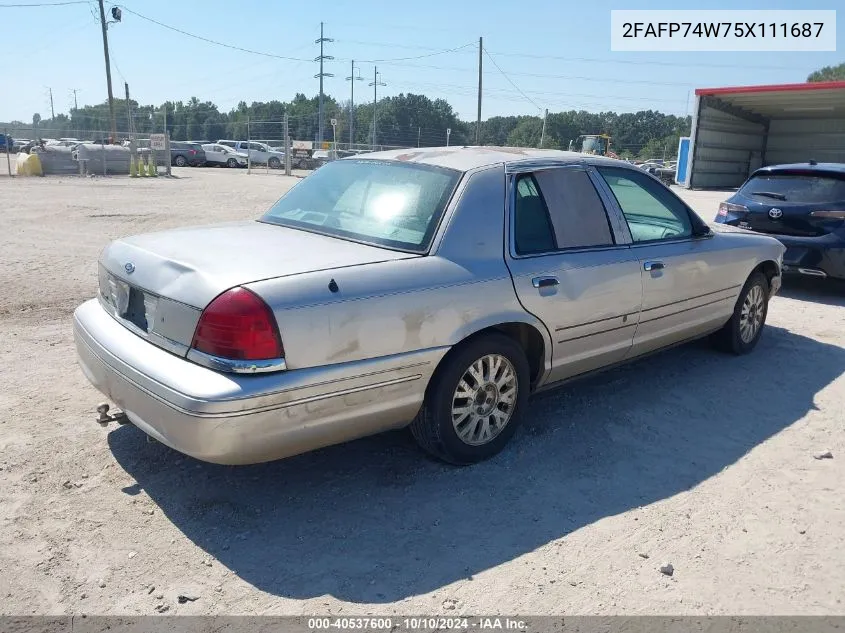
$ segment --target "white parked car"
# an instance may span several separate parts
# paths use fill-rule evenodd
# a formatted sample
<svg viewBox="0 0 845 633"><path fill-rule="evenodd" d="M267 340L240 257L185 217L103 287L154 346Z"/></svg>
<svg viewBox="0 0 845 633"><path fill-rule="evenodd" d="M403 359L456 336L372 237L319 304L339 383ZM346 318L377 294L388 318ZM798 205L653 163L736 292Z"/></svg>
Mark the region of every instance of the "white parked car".
<svg viewBox="0 0 845 633"><path fill-rule="evenodd" d="M239 152L229 146L211 143L213 144L203 144L202 147L206 154L206 163L209 165L224 166L232 168L247 166L247 154L243 152Z"/></svg>
<svg viewBox="0 0 845 633"><path fill-rule="evenodd" d="M275 151L269 146L263 143L252 141L237 141L236 140L218 140L217 144L227 146L238 152L248 154L251 164L266 164L272 169L279 169L283 167L285 157L284 152Z"/></svg>

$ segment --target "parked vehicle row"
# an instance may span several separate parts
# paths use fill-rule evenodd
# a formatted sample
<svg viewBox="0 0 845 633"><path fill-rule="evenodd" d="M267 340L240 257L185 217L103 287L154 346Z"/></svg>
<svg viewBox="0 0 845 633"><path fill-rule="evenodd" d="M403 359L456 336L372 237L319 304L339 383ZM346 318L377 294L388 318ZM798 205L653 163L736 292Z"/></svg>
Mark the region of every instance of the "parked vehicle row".
<svg viewBox="0 0 845 633"><path fill-rule="evenodd" d="M332 161L294 186L257 221L161 232L120 239L108 245L99 258L99 296L79 306L72 317L79 359L89 381L123 409L115 416L102 409L99 422L131 422L160 442L202 460L233 465L268 461L406 425L424 450L450 463L469 464L494 456L511 440L534 392L706 335L721 349L740 355L753 351L763 331L769 299L779 290L784 246L772 237L705 222L658 179L623 161L568 152L469 147L387 151Z"/></svg>

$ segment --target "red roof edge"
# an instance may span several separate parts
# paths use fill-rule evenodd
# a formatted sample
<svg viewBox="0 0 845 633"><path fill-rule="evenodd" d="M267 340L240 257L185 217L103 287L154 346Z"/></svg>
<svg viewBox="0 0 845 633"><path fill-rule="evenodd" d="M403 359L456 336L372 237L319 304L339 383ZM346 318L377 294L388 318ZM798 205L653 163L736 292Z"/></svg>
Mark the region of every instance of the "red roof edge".
<svg viewBox="0 0 845 633"><path fill-rule="evenodd" d="M721 88L701 88L695 90L695 94L701 96L707 96L723 94L729 94L779 92L806 91L838 89L845 89L845 81L830 81L828 82L820 82L789 84L762 85L754 86L725 87Z"/></svg>

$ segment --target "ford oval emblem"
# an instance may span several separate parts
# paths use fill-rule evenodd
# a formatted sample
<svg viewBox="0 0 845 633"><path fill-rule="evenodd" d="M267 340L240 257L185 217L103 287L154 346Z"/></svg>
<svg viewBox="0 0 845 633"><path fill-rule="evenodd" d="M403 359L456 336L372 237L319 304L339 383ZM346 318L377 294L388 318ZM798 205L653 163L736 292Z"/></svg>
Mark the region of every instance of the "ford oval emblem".
<svg viewBox="0 0 845 633"><path fill-rule="evenodd" d="M127 262L124 266L124 268L127 274L131 274L135 271L135 267L133 263L131 262Z"/></svg>
<svg viewBox="0 0 845 633"><path fill-rule="evenodd" d="M774 219L778 219L782 217L783 213L781 209L777 208L773 208L769 210L768 214L770 218Z"/></svg>

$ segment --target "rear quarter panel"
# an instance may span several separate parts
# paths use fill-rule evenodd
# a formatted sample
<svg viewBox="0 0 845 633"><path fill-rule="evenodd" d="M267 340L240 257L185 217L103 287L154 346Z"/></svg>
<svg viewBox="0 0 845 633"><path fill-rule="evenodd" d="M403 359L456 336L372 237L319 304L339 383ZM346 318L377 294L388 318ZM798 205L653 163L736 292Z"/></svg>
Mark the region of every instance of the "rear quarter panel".
<svg viewBox="0 0 845 633"><path fill-rule="evenodd" d="M328 270L254 283L247 286L271 304L279 325L288 367L292 369L347 362L429 348L452 346L485 327L507 322L523 322L532 324L548 337L545 327L519 305L504 259L505 178L503 165L465 175L447 210L429 256ZM338 285L337 293L328 289L332 279Z"/></svg>

